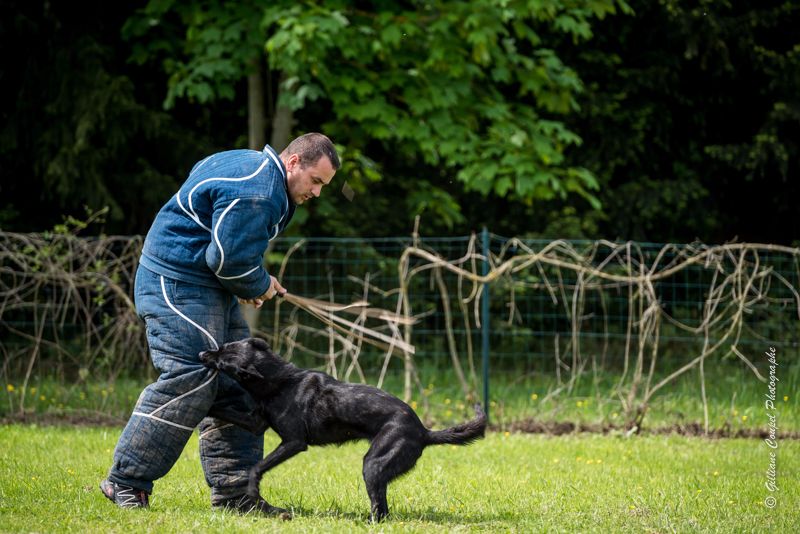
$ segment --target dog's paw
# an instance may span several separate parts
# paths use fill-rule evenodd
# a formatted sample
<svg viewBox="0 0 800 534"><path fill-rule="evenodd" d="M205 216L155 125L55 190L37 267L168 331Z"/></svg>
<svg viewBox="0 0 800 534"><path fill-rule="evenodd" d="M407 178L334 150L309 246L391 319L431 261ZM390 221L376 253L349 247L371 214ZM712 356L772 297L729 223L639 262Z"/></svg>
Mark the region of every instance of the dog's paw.
<svg viewBox="0 0 800 534"><path fill-rule="evenodd" d="M388 511L373 511L370 515L369 522L373 524L381 523L388 518Z"/></svg>

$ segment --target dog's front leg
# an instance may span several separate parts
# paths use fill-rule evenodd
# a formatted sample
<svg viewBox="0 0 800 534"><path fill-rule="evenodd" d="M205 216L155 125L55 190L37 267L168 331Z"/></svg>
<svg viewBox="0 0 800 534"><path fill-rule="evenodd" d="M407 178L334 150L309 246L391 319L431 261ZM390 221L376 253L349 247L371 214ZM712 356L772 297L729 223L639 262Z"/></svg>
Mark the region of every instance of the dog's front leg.
<svg viewBox="0 0 800 534"><path fill-rule="evenodd" d="M248 495L252 498L257 500L260 495L259 488L261 479L264 473L286 460L301 452L305 451L308 447L306 443L302 441L283 441L281 444L250 470L249 478Z"/></svg>

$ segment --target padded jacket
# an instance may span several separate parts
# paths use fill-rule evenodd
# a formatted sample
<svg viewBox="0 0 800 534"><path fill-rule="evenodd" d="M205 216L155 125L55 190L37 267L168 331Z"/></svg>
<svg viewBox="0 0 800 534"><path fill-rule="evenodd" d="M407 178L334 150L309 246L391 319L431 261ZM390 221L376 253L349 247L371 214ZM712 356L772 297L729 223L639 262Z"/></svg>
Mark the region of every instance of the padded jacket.
<svg viewBox="0 0 800 534"><path fill-rule="evenodd" d="M264 150L234 150L213 154L195 164L188 177L177 193L159 211L145 239L140 265L158 274L178 280L210 287L222 286L238 297L248 299L262 295L270 286L270 277L263 265L263 256L270 240L284 229L294 214L295 206L288 194L285 166L271 147L265 146Z"/></svg>

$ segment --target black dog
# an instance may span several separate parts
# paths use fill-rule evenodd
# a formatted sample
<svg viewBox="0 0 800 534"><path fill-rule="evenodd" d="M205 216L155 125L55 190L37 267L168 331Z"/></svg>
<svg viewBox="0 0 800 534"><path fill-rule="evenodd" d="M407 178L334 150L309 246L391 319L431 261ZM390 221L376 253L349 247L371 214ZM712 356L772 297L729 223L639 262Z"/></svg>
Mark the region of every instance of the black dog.
<svg viewBox="0 0 800 534"><path fill-rule="evenodd" d="M428 430L409 406L397 398L375 387L341 382L324 373L302 369L284 360L272 352L265 341L255 338L225 344L220 350L203 352L199 355L206 366L220 370L236 378L258 403L260 414L282 439L280 445L250 470L248 496L258 499L260 480L265 472L312 445L325 445L366 438L372 442L363 462L363 475L371 502L371 518L380 522L388 513L386 494L388 483L411 469L428 444L467 444L485 435L486 417L479 404L475 406L476 416L472 421L441 431ZM275 508L276 514L286 511Z"/></svg>

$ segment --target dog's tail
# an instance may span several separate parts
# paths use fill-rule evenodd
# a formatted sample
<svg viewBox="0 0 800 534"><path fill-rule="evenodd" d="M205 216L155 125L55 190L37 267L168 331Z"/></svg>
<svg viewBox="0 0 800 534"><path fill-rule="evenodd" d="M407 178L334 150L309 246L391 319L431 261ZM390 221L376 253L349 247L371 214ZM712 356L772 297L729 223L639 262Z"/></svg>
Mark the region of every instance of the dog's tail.
<svg viewBox="0 0 800 534"><path fill-rule="evenodd" d="M476 417L470 421L445 430L435 431L428 431L427 444L443 444L466 445L484 436L487 422L486 414L479 404L475 404Z"/></svg>

